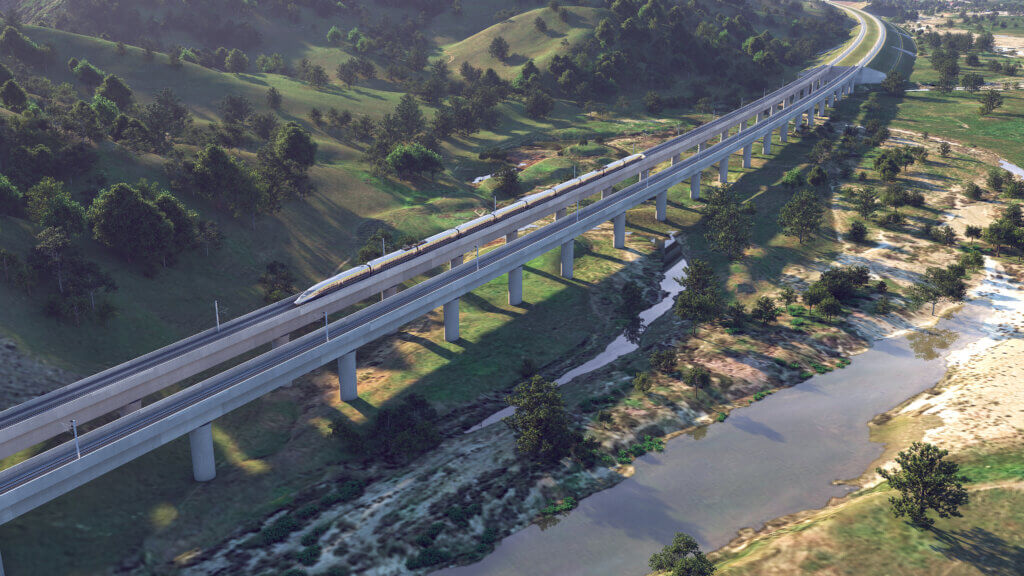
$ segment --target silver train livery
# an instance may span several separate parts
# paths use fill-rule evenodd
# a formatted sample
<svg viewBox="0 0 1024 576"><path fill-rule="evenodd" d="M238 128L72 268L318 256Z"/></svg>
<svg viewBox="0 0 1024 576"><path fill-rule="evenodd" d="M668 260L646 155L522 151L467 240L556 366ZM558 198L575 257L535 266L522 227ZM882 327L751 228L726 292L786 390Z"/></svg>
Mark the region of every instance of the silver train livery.
<svg viewBox="0 0 1024 576"><path fill-rule="evenodd" d="M531 208L577 188L593 180L637 162L645 158L644 154L635 154L611 163L598 170L593 171L540 192L525 197L509 205L462 224L455 228L438 233L421 241L344 271L336 275L316 284L305 291L294 301L297 306L392 267L418 255L432 250Z"/></svg>

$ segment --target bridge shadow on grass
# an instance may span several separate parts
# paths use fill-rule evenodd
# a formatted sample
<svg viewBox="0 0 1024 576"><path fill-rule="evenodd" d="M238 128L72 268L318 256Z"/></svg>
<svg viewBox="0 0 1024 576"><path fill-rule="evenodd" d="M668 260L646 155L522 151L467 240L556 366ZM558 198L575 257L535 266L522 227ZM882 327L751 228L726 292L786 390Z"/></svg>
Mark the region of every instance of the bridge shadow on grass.
<svg viewBox="0 0 1024 576"><path fill-rule="evenodd" d="M969 564L986 576L1019 576L1024 568L1024 547L1007 541L1002 537L980 527L974 527L967 530L946 531L935 527L931 531L942 545L931 547L950 559Z"/></svg>
<svg viewBox="0 0 1024 576"><path fill-rule="evenodd" d="M499 307L493 304L489 301L478 295L471 292L462 296L462 300L484 312L504 315L510 318L516 318L524 314L521 311L505 309ZM500 278L505 278L505 276L501 276Z"/></svg>
<svg viewBox="0 0 1024 576"><path fill-rule="evenodd" d="M410 332L401 331L397 336L398 339L407 342L416 343L428 350L445 359L450 360L457 356L457 352L445 348L432 340Z"/></svg>

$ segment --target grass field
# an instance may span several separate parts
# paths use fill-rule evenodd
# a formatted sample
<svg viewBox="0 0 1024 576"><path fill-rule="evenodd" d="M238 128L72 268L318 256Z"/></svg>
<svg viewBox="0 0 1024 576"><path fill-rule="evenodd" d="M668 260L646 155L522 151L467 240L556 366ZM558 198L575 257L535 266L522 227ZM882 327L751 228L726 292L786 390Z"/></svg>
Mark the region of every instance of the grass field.
<svg viewBox="0 0 1024 576"><path fill-rule="evenodd" d="M883 25L887 27L886 43L877 56L869 63L869 67L880 72L887 73L894 70L898 72L905 78L909 78L915 66L916 43L911 37L900 33L899 29L891 23L883 21Z"/></svg>
<svg viewBox="0 0 1024 576"><path fill-rule="evenodd" d="M866 15L863 15L867 28L864 39L861 44L836 65L847 66L851 66L855 65L865 58L873 48L879 37L881 30L873 19Z"/></svg>

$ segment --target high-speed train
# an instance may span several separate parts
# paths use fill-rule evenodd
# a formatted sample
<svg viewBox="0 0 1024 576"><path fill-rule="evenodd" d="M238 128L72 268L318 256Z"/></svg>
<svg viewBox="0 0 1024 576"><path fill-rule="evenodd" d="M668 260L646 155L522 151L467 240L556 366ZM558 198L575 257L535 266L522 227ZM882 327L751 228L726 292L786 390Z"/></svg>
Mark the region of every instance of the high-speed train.
<svg viewBox="0 0 1024 576"><path fill-rule="evenodd" d="M394 266L418 255L432 250L540 204L594 180L642 160L645 154L635 154L611 163L598 170L593 171L545 190L523 198L509 205L413 244L391 253L386 254L367 263L347 270L316 284L305 291L294 301L297 306Z"/></svg>

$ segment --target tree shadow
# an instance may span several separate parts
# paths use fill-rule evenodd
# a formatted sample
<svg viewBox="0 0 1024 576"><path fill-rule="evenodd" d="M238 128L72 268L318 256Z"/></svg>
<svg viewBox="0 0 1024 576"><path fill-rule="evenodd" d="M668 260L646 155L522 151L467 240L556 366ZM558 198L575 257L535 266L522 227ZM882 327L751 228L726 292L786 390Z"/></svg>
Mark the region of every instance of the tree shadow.
<svg viewBox="0 0 1024 576"><path fill-rule="evenodd" d="M970 564L983 574L990 576L1019 576L1024 566L1024 547L1009 542L998 535L979 527L974 527L967 530L947 531L933 527L932 532L942 545L930 547L950 559Z"/></svg>

